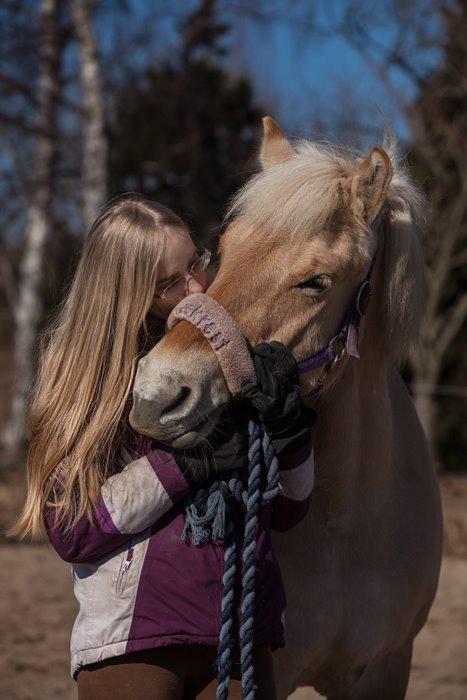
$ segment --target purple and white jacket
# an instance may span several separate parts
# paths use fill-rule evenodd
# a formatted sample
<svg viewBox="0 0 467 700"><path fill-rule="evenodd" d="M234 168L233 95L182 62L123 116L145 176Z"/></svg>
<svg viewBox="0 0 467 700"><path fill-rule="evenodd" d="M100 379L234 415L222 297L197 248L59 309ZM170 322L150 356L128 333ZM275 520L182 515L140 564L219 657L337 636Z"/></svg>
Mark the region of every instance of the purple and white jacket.
<svg viewBox="0 0 467 700"><path fill-rule="evenodd" d="M196 546L182 542L181 536L184 524L183 501L190 488L168 447L152 441L152 449L135 459L135 454L122 447L114 471L102 485L96 512L96 523L91 525L84 515L66 538L55 522L54 510L47 510L44 520L50 542L61 557L70 564L79 611L71 635L71 675L73 680L82 666L108 658L140 650L175 644L200 644L217 646L218 641L222 590L223 558L222 541ZM262 507L258 524L256 555L257 568L254 644L270 641L273 649L284 646L284 613L286 602L280 570L272 550L269 530L286 531L304 518L314 481L314 464L312 442L308 431L306 438L275 446L278 453L281 491L272 503ZM238 596L236 628L240 609L240 594Z"/></svg>

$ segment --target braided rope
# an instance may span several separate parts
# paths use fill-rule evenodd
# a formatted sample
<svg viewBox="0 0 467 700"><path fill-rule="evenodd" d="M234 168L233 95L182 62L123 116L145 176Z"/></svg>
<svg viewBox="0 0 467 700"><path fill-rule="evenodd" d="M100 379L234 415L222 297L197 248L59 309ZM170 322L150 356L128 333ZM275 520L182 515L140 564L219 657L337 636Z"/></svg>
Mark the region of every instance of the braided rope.
<svg viewBox="0 0 467 700"><path fill-rule="evenodd" d="M253 680L253 634L255 591L255 565L256 529L261 499L261 464L260 451L262 447L261 428L253 423L249 423L250 446L248 455L250 464L247 493L248 496L242 559L243 563L240 636L240 651L242 686L242 697L248 700L254 699Z"/></svg>
<svg viewBox="0 0 467 700"><path fill-rule="evenodd" d="M269 503L279 492L279 477L278 462L271 439L257 423L250 421L248 426L249 436L249 459L248 484L246 490L236 471L228 481L217 480L207 489L201 489L187 501L185 509L185 524L181 539L189 543L189 531L195 545L224 538L224 571L222 581L222 595L220 629L217 659L218 679L217 700L227 700L230 677L231 654L233 643L234 587L237 564L237 554L233 521L230 517L229 499L234 499L246 508L242 562L242 585L241 618L239 634L242 683L242 697L246 700L254 700L253 670L253 636L255 597L255 562L256 534L259 510L262 504Z"/></svg>
<svg viewBox="0 0 467 700"><path fill-rule="evenodd" d="M228 694L228 687L230 679L232 640L232 633L234 609L234 588L235 576L237 568L237 558L236 545L232 520L228 519L227 524L224 547L224 571L222 579L223 594L222 596L220 630L218 646L217 661L218 674L217 679L218 685L216 695L217 698L227 698Z"/></svg>

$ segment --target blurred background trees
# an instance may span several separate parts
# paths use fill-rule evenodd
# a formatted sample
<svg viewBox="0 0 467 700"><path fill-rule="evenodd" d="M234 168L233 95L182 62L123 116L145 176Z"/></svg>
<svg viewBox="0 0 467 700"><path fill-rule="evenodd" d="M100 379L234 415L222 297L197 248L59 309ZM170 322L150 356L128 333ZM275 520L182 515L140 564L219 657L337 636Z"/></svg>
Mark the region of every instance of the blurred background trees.
<svg viewBox="0 0 467 700"><path fill-rule="evenodd" d="M421 181L432 203L431 225L425 248L428 277L428 299L426 316L422 328L422 347L411 359L414 381L413 386L417 408L431 442L439 449L439 458L449 465L465 465L465 434L467 422L467 363L462 350L466 348L467 288L467 43L465 39L467 30L467 6L463 3L457 7L443 8L444 29L443 52L439 65L423 83L412 112L413 134L412 160L416 177Z"/></svg>
<svg viewBox="0 0 467 700"><path fill-rule="evenodd" d="M229 74L223 63L226 51L223 40L230 29L217 12L215 0L204 0L195 11L180 23L177 52L147 67L128 84L119 86L113 94L113 115L109 126L111 143L109 166L112 192L133 190L145 193L173 209L189 220L197 237L204 242L210 240L219 226L228 198L254 170L257 132L261 119L261 110L254 104L252 86L246 76Z"/></svg>
<svg viewBox="0 0 467 700"><path fill-rule="evenodd" d="M62 298L85 232L102 202L124 191L136 190L165 203L186 218L198 239L214 246L228 198L256 168L255 152L262 114L274 115L293 136L324 137L367 146L379 143L384 122L397 133L415 175L431 199L430 229L425 244L429 289L427 314L423 325L421 349L411 357L404 374L441 467L463 469L467 438L465 428L467 408L466 312L467 118L467 8L464 2L429 0L375 2L347 0L332 2L289 0L258 1L196 0L169 2L65 0L5 0L0 7L0 266L1 392L0 413L3 447L1 466L6 466L24 445L24 400L33 375L36 334Z"/></svg>

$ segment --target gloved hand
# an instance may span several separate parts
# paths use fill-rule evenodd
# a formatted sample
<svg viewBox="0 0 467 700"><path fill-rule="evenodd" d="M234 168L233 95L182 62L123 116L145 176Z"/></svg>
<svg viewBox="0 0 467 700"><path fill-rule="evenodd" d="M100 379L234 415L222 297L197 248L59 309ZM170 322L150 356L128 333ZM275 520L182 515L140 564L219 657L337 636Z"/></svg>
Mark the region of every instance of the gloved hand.
<svg viewBox="0 0 467 700"><path fill-rule="evenodd" d="M242 394L258 412L266 432L275 438L292 437L306 427L311 427L316 420L316 414L314 410L305 406L300 397L298 365L292 353L281 343L277 341L259 343L252 350L253 357L257 378L257 384L246 385L243 389Z"/></svg>
<svg viewBox="0 0 467 700"><path fill-rule="evenodd" d="M242 468L248 464L248 433L246 421L238 415L231 409L223 420L215 427L211 435L199 445L186 449L172 449L172 455L189 483L193 487L213 478L225 478L224 473Z"/></svg>

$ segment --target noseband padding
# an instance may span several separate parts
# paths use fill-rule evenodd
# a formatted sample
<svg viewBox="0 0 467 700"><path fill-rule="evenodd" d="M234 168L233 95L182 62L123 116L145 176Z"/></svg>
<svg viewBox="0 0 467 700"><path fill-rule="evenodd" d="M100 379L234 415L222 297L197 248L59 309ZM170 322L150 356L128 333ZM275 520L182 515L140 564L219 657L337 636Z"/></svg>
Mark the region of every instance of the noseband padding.
<svg viewBox="0 0 467 700"><path fill-rule="evenodd" d="M171 312L166 325L168 331L181 320L186 320L200 330L210 344L217 356L230 393L234 396L240 394L243 386L248 383L256 382L256 378L254 366L244 335L240 328L224 308L211 297L203 293L194 293L184 298Z"/></svg>

